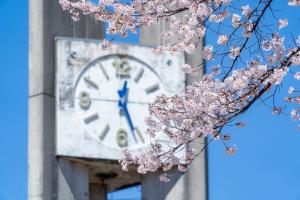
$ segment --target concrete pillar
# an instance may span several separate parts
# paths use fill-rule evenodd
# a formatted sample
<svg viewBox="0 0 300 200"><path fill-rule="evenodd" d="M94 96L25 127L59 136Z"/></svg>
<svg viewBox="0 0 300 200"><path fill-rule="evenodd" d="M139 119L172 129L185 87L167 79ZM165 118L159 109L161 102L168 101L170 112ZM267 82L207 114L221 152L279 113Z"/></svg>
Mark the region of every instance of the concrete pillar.
<svg viewBox="0 0 300 200"><path fill-rule="evenodd" d="M185 184L183 176L179 175L173 176L170 182L166 183L160 181L158 177L163 172L158 172L154 173L149 173L143 176L142 183L142 200L187 200L185 197L186 194L185 189Z"/></svg>
<svg viewBox="0 0 300 200"><path fill-rule="evenodd" d="M88 169L76 163L73 163L69 161L62 158L58 160L58 195L57 195L59 200L89 200L89 176Z"/></svg>
<svg viewBox="0 0 300 200"><path fill-rule="evenodd" d="M101 184L91 183L90 182L89 188L90 196L90 200L106 200L107 198L105 186Z"/></svg>
<svg viewBox="0 0 300 200"><path fill-rule="evenodd" d="M172 181L166 184L159 181L158 177L159 173L147 175L143 177L142 186L142 192L143 200L161 200L165 199L170 200L208 200L207 191L207 177L206 150L201 155L196 158L186 173L173 179ZM161 37L161 32L167 30L168 28L167 24L163 23L164 24L153 25L148 27L141 30L141 34L140 43L146 45L161 45L165 42ZM193 55L186 55L186 62L193 66L203 63L202 56L201 48L198 48ZM199 66L200 68L199 72L196 77L186 76L187 84L191 84L193 81L201 78L204 72L204 66L203 64ZM189 146L191 146L194 148L200 150L204 145L206 141L204 139L200 139Z"/></svg>
<svg viewBox="0 0 300 200"><path fill-rule="evenodd" d="M185 200L207 200L208 198L208 193L207 166L207 151L205 151L201 154L194 160L189 169L184 175L185 189ZM198 139L198 140L191 144L190 146L199 151L202 149L206 141L205 139Z"/></svg>
<svg viewBox="0 0 300 200"><path fill-rule="evenodd" d="M30 0L29 21L30 28L29 49L29 137L28 158L29 162L28 183L28 200L55 200L58 196L57 192L58 178L58 164L55 155L55 99L54 95L55 65L54 38L57 36L80 37L87 38L103 38L103 33L101 23L97 22L91 17L84 17L79 23L74 23L70 18L68 13L63 11L58 3L58 0Z"/></svg>

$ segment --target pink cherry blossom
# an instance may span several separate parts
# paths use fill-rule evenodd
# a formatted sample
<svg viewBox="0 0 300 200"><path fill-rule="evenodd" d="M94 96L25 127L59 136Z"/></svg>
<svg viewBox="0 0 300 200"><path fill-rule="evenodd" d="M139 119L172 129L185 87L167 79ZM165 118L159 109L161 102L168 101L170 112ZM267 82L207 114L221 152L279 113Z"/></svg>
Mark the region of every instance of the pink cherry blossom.
<svg viewBox="0 0 300 200"><path fill-rule="evenodd" d="M245 127L245 123L243 122L240 122L236 123L237 127L242 128L243 128Z"/></svg>
<svg viewBox="0 0 300 200"><path fill-rule="evenodd" d="M225 141L229 141L231 139L230 135L223 135L223 140Z"/></svg>
<svg viewBox="0 0 300 200"><path fill-rule="evenodd" d="M294 76L296 80L300 80L300 72L296 72L298 73L294 73L296 74Z"/></svg>
<svg viewBox="0 0 300 200"><path fill-rule="evenodd" d="M273 45L271 41L264 41L263 40L262 45L263 50L268 51L270 51L272 49Z"/></svg>
<svg viewBox="0 0 300 200"><path fill-rule="evenodd" d="M236 154L237 150L236 146L230 146L232 147L227 147L225 151L227 155L233 156L232 155Z"/></svg>
<svg viewBox="0 0 300 200"><path fill-rule="evenodd" d="M296 40L297 45L300 46L300 36L299 34Z"/></svg>
<svg viewBox="0 0 300 200"><path fill-rule="evenodd" d="M298 110L292 109L291 112L291 118L294 120L299 120L300 118L300 116L298 112L296 111Z"/></svg>
<svg viewBox="0 0 300 200"><path fill-rule="evenodd" d="M203 50L203 58L207 60L211 60L213 56L212 52L213 54L213 46L209 45L207 46L205 46Z"/></svg>
<svg viewBox="0 0 300 200"><path fill-rule="evenodd" d="M219 75L220 73L220 67L218 64L217 66L213 66L211 67L212 75Z"/></svg>
<svg viewBox="0 0 300 200"><path fill-rule="evenodd" d="M222 46L224 46L228 41L228 36L224 35L220 35L217 41L218 44Z"/></svg>
<svg viewBox="0 0 300 200"><path fill-rule="evenodd" d="M282 110L281 107L273 107L273 109L271 110L273 110L272 114L274 115L278 115L281 114Z"/></svg>
<svg viewBox="0 0 300 200"><path fill-rule="evenodd" d="M240 52L240 48L235 46L234 46L230 48L230 57L231 59L235 59L239 54Z"/></svg>
<svg viewBox="0 0 300 200"><path fill-rule="evenodd" d="M288 27L288 20L286 19L279 19L278 21L278 25L279 29L282 29L286 27L287 25Z"/></svg>
<svg viewBox="0 0 300 200"><path fill-rule="evenodd" d="M241 19L240 15L234 13L232 16L232 25L234 28L238 28L236 27L240 26L241 22L240 23Z"/></svg>
<svg viewBox="0 0 300 200"><path fill-rule="evenodd" d="M288 5L293 6L300 6L300 1L298 0L288 0Z"/></svg>
<svg viewBox="0 0 300 200"><path fill-rule="evenodd" d="M111 44L111 42L105 39L104 39L102 43L102 47L103 49L107 49Z"/></svg>
<svg viewBox="0 0 300 200"><path fill-rule="evenodd" d="M242 6L242 15L247 16L245 17L249 17L252 11L249 5L244 5L246 6Z"/></svg>
<svg viewBox="0 0 300 200"><path fill-rule="evenodd" d="M295 88L291 86L290 88L289 86L288 92L289 94L293 94L295 90Z"/></svg>
<svg viewBox="0 0 300 200"><path fill-rule="evenodd" d="M160 180L160 181L165 182L169 182L170 180L169 175L167 174L163 174L159 176Z"/></svg>
<svg viewBox="0 0 300 200"><path fill-rule="evenodd" d="M178 66L185 72L185 73L195 75L197 73L197 69L194 67L192 67L188 64L182 64Z"/></svg>

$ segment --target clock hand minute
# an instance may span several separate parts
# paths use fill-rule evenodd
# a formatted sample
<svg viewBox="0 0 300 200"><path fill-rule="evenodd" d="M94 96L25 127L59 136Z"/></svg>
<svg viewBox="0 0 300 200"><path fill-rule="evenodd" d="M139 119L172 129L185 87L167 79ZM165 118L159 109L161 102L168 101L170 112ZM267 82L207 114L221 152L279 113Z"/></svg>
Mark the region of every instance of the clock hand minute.
<svg viewBox="0 0 300 200"><path fill-rule="evenodd" d="M135 140L136 140L135 134L134 131L134 127L129 113L127 107L127 105L124 105L123 108L122 108L125 115L129 124L130 128Z"/></svg>
<svg viewBox="0 0 300 200"><path fill-rule="evenodd" d="M126 82L125 80L124 85L122 90L118 90L119 100L118 105L121 111L124 113L128 123L131 131L133 135L135 142L137 142L137 140L134 132L134 128L130 115L128 111L127 104L127 95L128 91L127 84L127 80Z"/></svg>

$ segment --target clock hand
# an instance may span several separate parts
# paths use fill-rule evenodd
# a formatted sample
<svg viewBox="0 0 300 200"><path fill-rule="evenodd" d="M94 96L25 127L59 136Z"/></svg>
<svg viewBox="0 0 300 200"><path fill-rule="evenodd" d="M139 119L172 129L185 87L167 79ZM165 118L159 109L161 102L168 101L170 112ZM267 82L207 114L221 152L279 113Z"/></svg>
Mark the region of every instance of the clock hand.
<svg viewBox="0 0 300 200"><path fill-rule="evenodd" d="M127 80L126 82L125 80L124 85L122 90L118 90L118 94L120 98L118 104L119 107L122 112L124 113L130 128L134 138L135 142L137 142L137 140L134 132L134 128L130 115L128 111L127 105L127 101L126 99L128 90L127 87Z"/></svg>
<svg viewBox="0 0 300 200"><path fill-rule="evenodd" d="M128 123L131 131L133 135L133 136L136 143L137 141L134 130L135 130L135 129L132 122L130 115L128 111L127 104L125 104L120 108L122 109L124 113Z"/></svg>
<svg viewBox="0 0 300 200"><path fill-rule="evenodd" d="M122 106L123 105L127 103L127 98L126 100L128 90L127 87L127 80L126 82L125 80L124 85L122 90L118 90L119 99L118 104L121 109Z"/></svg>
<svg viewBox="0 0 300 200"><path fill-rule="evenodd" d="M118 90L118 94L120 98L121 101L125 103L126 101L127 91L128 93L127 84L127 80L126 82L125 80L124 85L122 90Z"/></svg>

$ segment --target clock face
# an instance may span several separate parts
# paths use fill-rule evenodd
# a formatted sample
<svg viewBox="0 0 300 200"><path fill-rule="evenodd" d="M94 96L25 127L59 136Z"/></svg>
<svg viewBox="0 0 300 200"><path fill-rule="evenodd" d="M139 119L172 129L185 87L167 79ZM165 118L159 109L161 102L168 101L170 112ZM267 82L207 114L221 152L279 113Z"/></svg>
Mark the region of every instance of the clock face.
<svg viewBox="0 0 300 200"><path fill-rule="evenodd" d="M56 38L56 98L56 154L60 156L113 160L120 160L123 156L122 149L127 148L133 153L138 153L150 147L150 138L146 133L145 119L148 115L148 103L154 101L157 95L162 93L167 95L182 94L185 89L185 75L177 66L184 63L184 54L172 55L167 53L163 55L157 55L153 53L152 48L135 45L121 44L111 44L107 49L103 51L101 41L65 38ZM154 139L164 142L169 140L161 135Z"/></svg>
<svg viewBox="0 0 300 200"><path fill-rule="evenodd" d="M157 95L164 92L164 85L158 74L154 71L152 67L148 65L138 58L131 56L119 54L111 54L95 59L84 67L81 71L76 81L74 89L74 102L75 112L78 113L79 121L84 129L86 135L102 144L110 147L119 149L126 148L132 149L139 148L150 143L149 138L146 133L145 119L148 114L148 103L154 101Z"/></svg>

